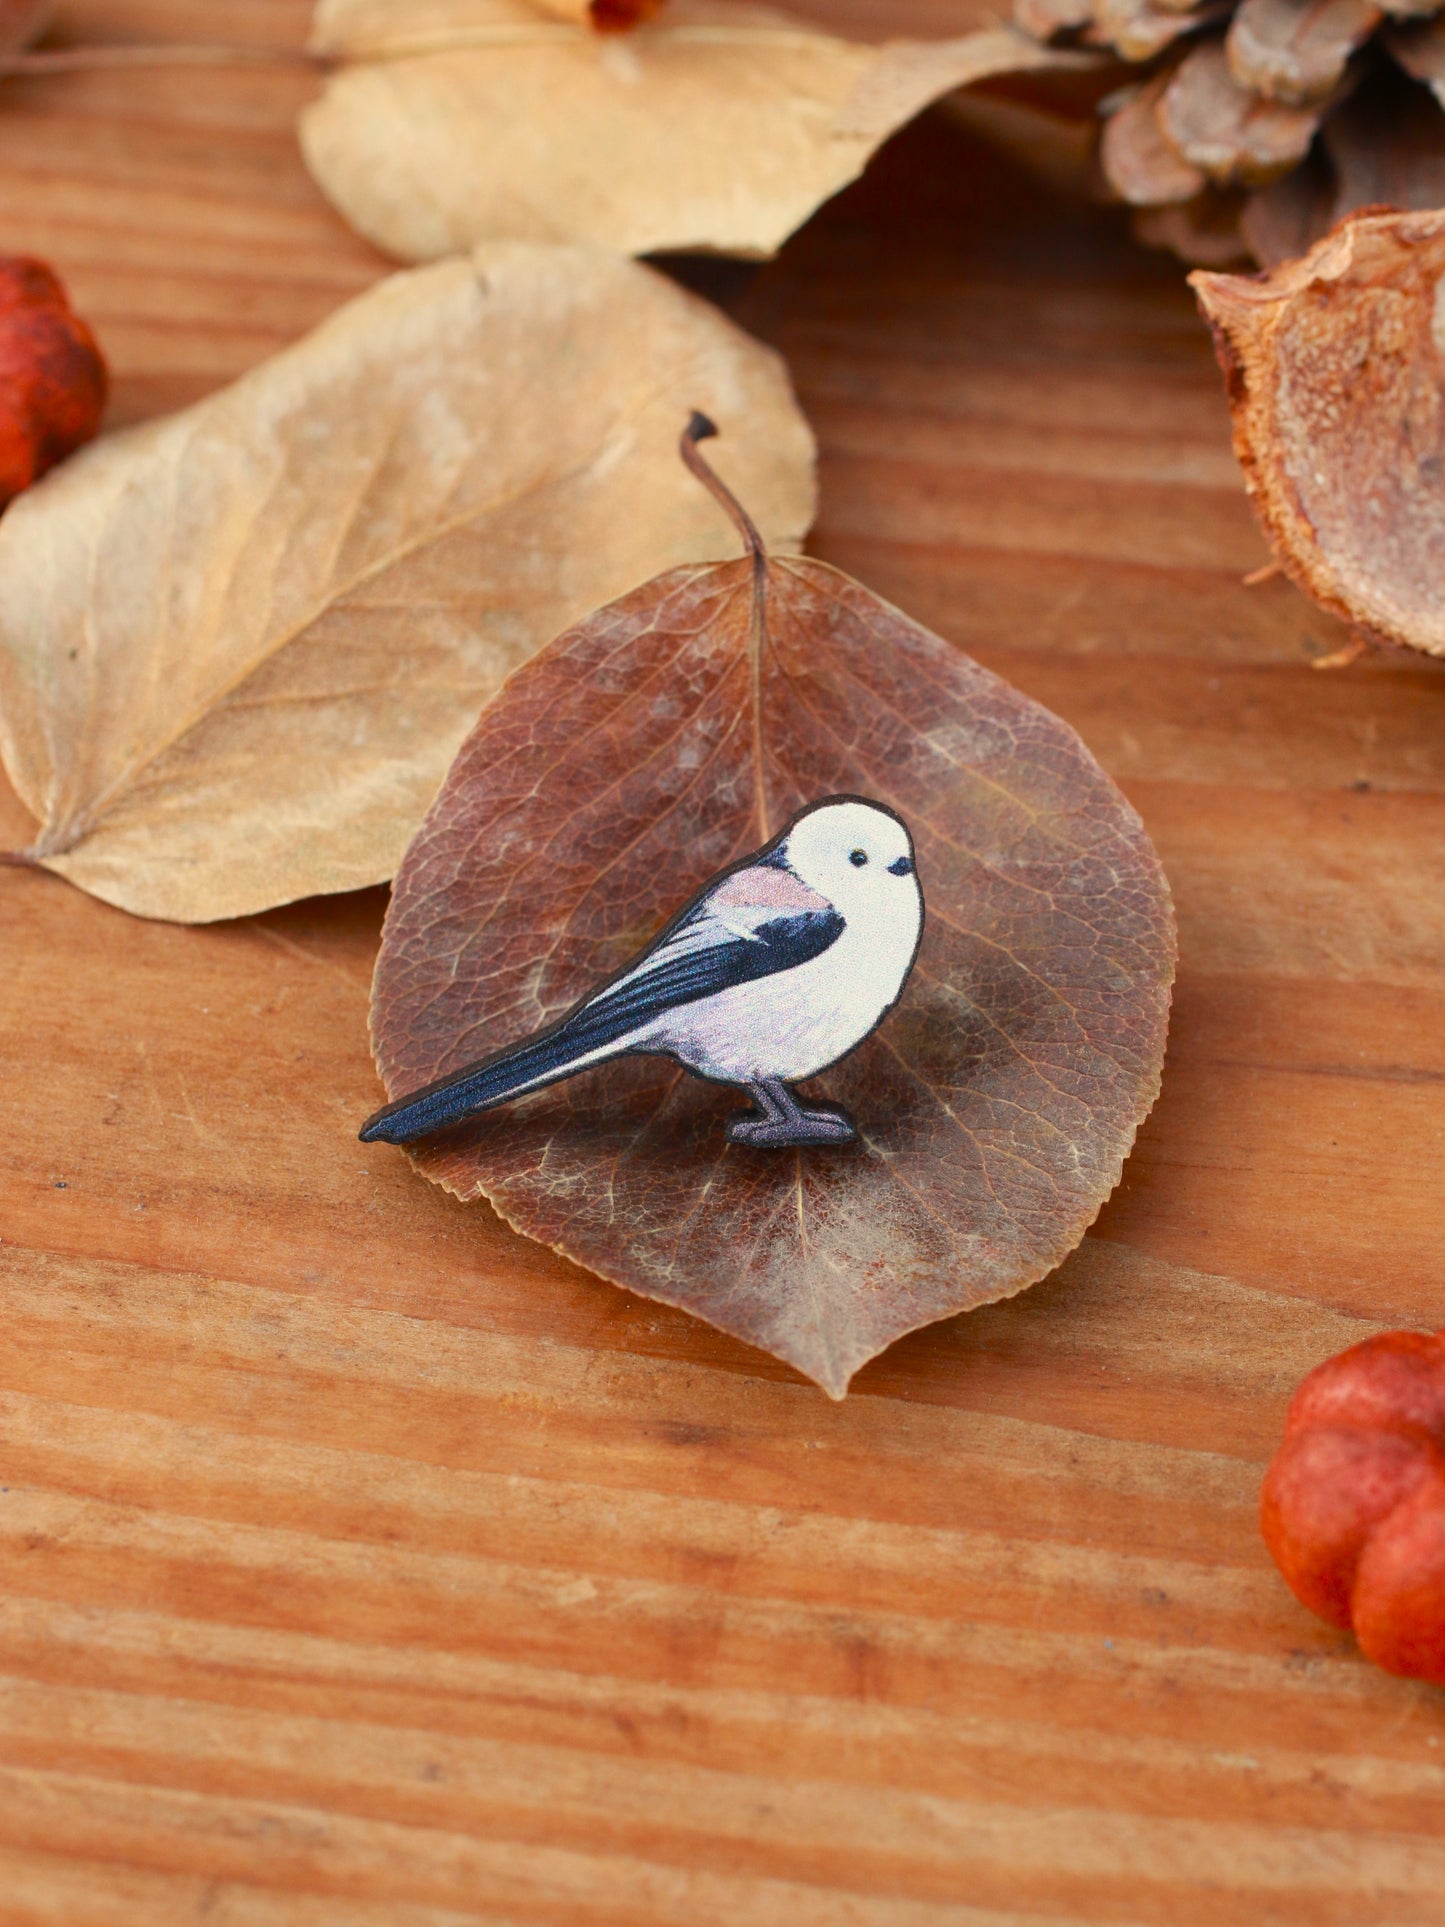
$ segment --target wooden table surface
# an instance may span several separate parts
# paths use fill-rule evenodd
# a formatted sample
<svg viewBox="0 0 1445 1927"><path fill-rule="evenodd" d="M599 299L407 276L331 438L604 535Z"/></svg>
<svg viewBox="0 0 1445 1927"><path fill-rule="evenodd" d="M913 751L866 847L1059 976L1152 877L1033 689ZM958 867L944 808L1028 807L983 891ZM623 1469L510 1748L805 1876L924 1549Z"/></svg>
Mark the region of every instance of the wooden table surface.
<svg viewBox="0 0 1445 1927"><path fill-rule="evenodd" d="M1136 249L1120 216L1053 201L939 114L911 129L767 269L711 274L744 322L786 351L824 451L816 552L847 568L1072 720L1143 812L1177 893L1183 957L1163 1096L1091 1238L1054 1278L1015 1301L914 1335L866 1370L842 1406L741 1345L599 1282L414 1179L400 1154L353 1139L377 1092L364 1026L382 891L194 931L129 919L40 874L0 874L0 1920L70 1927L558 1922L570 1927L1244 1927L1438 1923L1445 1917L1445 1696L1380 1675L1294 1603L1268 1562L1254 1522L1259 1479L1296 1377L1378 1323L1445 1324L1440 1167L1445 1144L1445 670L1401 659L1315 672L1342 632L1282 582L1241 585L1263 556L1231 457L1220 380L1177 264ZM263 68L12 83L0 98L0 247L47 254L97 325L117 371L115 421L181 404L252 364L385 271L308 184L290 130L310 77ZM71 33L300 42L302 0L91 0L62 10ZM860 25L968 25L948 0L816 0L810 11ZM24 813L4 799L0 842L24 839Z"/></svg>

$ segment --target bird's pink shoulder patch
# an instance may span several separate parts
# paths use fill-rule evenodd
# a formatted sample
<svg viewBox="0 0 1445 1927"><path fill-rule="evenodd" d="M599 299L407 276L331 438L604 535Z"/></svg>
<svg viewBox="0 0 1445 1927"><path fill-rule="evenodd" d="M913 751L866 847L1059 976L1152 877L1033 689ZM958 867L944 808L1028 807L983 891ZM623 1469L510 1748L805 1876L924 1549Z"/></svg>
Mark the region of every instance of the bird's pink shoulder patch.
<svg viewBox="0 0 1445 1927"><path fill-rule="evenodd" d="M828 900L790 872L768 865L753 865L741 869L725 880L711 895L710 902L718 908L749 906L775 911L781 914L795 914L828 910Z"/></svg>

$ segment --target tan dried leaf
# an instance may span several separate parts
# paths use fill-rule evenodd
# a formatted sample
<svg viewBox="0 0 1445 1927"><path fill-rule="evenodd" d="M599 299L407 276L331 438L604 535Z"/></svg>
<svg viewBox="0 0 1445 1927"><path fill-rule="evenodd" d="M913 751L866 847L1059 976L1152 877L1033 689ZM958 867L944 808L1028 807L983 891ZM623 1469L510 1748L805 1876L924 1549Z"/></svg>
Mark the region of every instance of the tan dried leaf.
<svg viewBox="0 0 1445 1927"><path fill-rule="evenodd" d="M1228 384L1236 452L1265 531L1286 571L1329 610L1374 635L1437 655L1445 655L1445 252L1445 211L1368 214L1350 217L1306 255L1259 279L1200 273L1190 278L1212 327Z"/></svg>
<svg viewBox="0 0 1445 1927"><path fill-rule="evenodd" d="M783 548L797 545L813 513L812 442L779 359L666 278L618 256L500 242L473 255L391 278L335 315L311 336L186 412L94 443L17 501L0 521L0 752L17 792L40 820L39 859L93 894L137 913L187 922L237 915L310 893L349 889L389 877L475 715L513 667L570 621L660 569L708 555L717 540L713 509L675 460L676 421L696 404L740 424L729 445L736 477Z"/></svg>
<svg viewBox="0 0 1445 1927"><path fill-rule="evenodd" d="M1205 189L1206 175L1181 156L1165 136L1158 119L1157 109L1172 76L1167 69L1147 82L1105 121L1099 158L1106 178L1123 200L1137 207L1157 207L1190 200Z"/></svg>
<svg viewBox="0 0 1445 1927"><path fill-rule="evenodd" d="M1307 152L1323 111L1262 99L1241 86L1231 73L1222 43L1214 40L1194 50L1181 64L1165 92L1159 107L1160 125L1173 147L1220 185L1266 183L1298 163Z"/></svg>
<svg viewBox="0 0 1445 1927"><path fill-rule="evenodd" d="M1298 105L1322 99L1338 86L1354 51L1368 39L1382 18L1382 9L1371 0L1242 0L1230 24L1225 43L1230 69L1241 86L1269 98Z"/></svg>
<svg viewBox="0 0 1445 1927"><path fill-rule="evenodd" d="M412 1150L421 1171L464 1200L487 1196L512 1225L636 1292L683 1308L793 1364L838 1398L862 1363L907 1330L1023 1289L1063 1259L1100 1208L1158 1088L1175 954L1168 886L1138 817L1067 725L840 572L814 560L774 558L671 571L562 634L511 679L468 739L397 877L373 987L372 1040L389 1093L398 1097L543 1027L634 955L713 873L765 842L804 802L847 791L896 808L912 829L926 906L922 947L900 1003L874 1035L817 1081L858 1123L860 1141L842 1150L759 1151L726 1144L722 1125L742 1094L692 1079L667 1058L628 1055L436 1135Z"/></svg>
<svg viewBox="0 0 1445 1927"><path fill-rule="evenodd" d="M343 65L301 120L302 150L319 184L351 223L389 252L408 259L431 259L493 236L599 243L631 254L703 248L748 256L769 255L823 201L859 174L876 147L932 100L969 82L1010 71L1087 64L1088 56L1052 52L1008 27L937 43L853 44L764 9L709 0L678 0L657 20L626 36L602 36L539 17L527 0L321 0L312 46Z"/></svg>

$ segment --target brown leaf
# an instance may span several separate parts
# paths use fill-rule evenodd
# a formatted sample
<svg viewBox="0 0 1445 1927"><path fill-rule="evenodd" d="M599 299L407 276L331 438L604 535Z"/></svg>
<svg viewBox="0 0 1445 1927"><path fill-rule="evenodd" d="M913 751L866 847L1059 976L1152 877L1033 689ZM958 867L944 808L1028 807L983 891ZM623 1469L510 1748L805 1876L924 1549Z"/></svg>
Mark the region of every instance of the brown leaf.
<svg viewBox="0 0 1445 1927"><path fill-rule="evenodd" d="M1370 36L1382 17L1382 9L1371 0L1242 0L1230 25L1225 44L1231 71L1243 88L1294 105L1321 100L1332 92L1343 77L1351 55Z"/></svg>
<svg viewBox="0 0 1445 1927"><path fill-rule="evenodd" d="M1371 633L1437 655L1445 655L1445 365L1441 288L1445 278L1445 212L1364 214L1349 218L1304 257L1256 280L1200 273L1190 277L1215 336L1229 391L1236 449L1255 508L1285 570L1327 608Z"/></svg>
<svg viewBox="0 0 1445 1927"><path fill-rule="evenodd" d="M686 1309L790 1362L838 1398L861 1364L907 1330L1022 1289L1057 1265L1096 1214L1158 1089L1175 948L1167 885L1138 818L1069 727L838 571L816 561L781 558L673 570L569 630L514 675L467 741L397 878L373 988L373 1043L388 1092L398 1097L544 1025L629 959L713 873L760 844L806 801L852 791L890 803L912 827L927 908L922 951L901 1003L876 1034L820 1081L856 1118L862 1141L841 1151L768 1153L726 1146L722 1123L740 1099L655 1058L628 1057L468 1122L415 1150L419 1169L464 1200L487 1196L512 1225L634 1291Z"/></svg>
<svg viewBox="0 0 1445 1927"><path fill-rule="evenodd" d="M770 254L824 200L858 175L878 145L931 101L972 81L1016 70L1089 65L1090 56L1051 52L1011 29L995 28L940 42L850 43L767 9L708 0L675 0L660 18L622 39L547 20L526 0L320 0L312 42L315 51L344 64L301 120L302 148L314 176L345 217L382 248L407 259L429 259L495 235L598 243L627 253L703 249L753 256Z"/></svg>
<svg viewBox="0 0 1445 1927"><path fill-rule="evenodd" d="M192 922L241 914L311 893L349 889L390 876L479 707L531 650L598 603L664 568L711 552L714 512L675 461L676 417L696 401L746 418L732 458L776 541L796 545L812 517L812 442L778 358L672 282L619 256L502 242L466 257L388 279L295 346L184 413L93 443L16 502L0 521L0 753L17 791L40 821L39 860L94 894L139 914Z"/></svg>
<svg viewBox="0 0 1445 1927"><path fill-rule="evenodd" d="M1165 137L1156 112L1172 74L1166 70L1145 83L1133 96L1111 114L1105 124L1100 147L1101 166L1111 186L1127 203L1142 207L1164 206L1191 199L1205 189L1206 176L1183 158Z"/></svg>
<svg viewBox="0 0 1445 1927"><path fill-rule="evenodd" d="M1179 66L1158 107L1161 129L1178 152L1221 185L1262 184L1294 166L1307 152L1322 111L1258 98L1233 79L1222 43L1214 40L1195 49Z"/></svg>

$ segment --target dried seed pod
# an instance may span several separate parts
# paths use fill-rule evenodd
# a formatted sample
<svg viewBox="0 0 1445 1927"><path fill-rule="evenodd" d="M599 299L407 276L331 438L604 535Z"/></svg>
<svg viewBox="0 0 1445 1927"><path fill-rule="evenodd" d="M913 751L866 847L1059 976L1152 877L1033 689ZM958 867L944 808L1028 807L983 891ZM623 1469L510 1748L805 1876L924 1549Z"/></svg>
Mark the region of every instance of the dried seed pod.
<svg viewBox="0 0 1445 1927"><path fill-rule="evenodd" d="M0 507L96 433L107 393L107 368L88 326L71 310L61 284L45 263L26 257L0 257Z"/></svg>
<svg viewBox="0 0 1445 1927"><path fill-rule="evenodd" d="M1184 159L1166 138L1157 118L1158 105L1173 75L1167 69L1135 91L1132 97L1110 115L1101 137L1100 160L1107 180L1123 200L1137 207L1152 208L1188 201L1205 189L1206 178L1202 171Z"/></svg>
<svg viewBox="0 0 1445 1927"><path fill-rule="evenodd" d="M1396 1330L1367 1340L1329 1360L1303 1381L1288 1410L1283 1445L1268 1469L1262 1493L1261 1522L1266 1544L1285 1579L1302 1603L1333 1624L1353 1628L1364 1655L1391 1672L1445 1684L1445 1335Z"/></svg>
<svg viewBox="0 0 1445 1927"><path fill-rule="evenodd" d="M1257 515L1283 569L1318 602L1360 631L1445 658L1445 603L1440 596L1440 559L1445 550L1445 392L1439 344L1439 287L1445 276L1445 210L1404 213L1371 209L1349 217L1304 257L1256 277L1197 273L1190 279L1215 335L1233 417L1235 450Z"/></svg>
<svg viewBox="0 0 1445 1927"><path fill-rule="evenodd" d="M1351 56L1382 20L1382 9L1371 0L1243 0L1233 18L1225 42L1230 71L1241 87L1270 99L1298 105L1323 99L1340 84Z"/></svg>
<svg viewBox="0 0 1445 1927"><path fill-rule="evenodd" d="M1305 157L1323 111L1259 98L1234 80L1222 42L1213 40L1192 51L1180 65L1159 103L1159 122L1166 137L1183 156L1219 184L1262 185L1287 171Z"/></svg>

